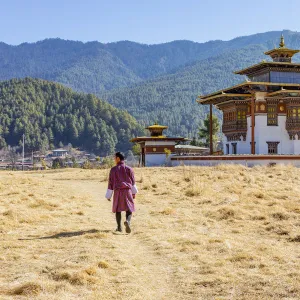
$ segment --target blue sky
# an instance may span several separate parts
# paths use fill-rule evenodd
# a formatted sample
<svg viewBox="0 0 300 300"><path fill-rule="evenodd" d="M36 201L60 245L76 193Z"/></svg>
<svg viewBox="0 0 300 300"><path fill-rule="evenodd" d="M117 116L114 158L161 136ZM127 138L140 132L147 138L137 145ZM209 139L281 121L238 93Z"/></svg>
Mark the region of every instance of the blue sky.
<svg viewBox="0 0 300 300"><path fill-rule="evenodd" d="M248 35L259 32L288 29L295 31L300 31L299 13L300 9L300 0L247 0L163 0L32 0L0 0L0 41L15 45L24 42L33 42L47 38L60 38L73 40L88 41L112 42L122 40L128 40L150 44L165 42L184 39L200 42L217 39L228 40L238 36Z"/></svg>

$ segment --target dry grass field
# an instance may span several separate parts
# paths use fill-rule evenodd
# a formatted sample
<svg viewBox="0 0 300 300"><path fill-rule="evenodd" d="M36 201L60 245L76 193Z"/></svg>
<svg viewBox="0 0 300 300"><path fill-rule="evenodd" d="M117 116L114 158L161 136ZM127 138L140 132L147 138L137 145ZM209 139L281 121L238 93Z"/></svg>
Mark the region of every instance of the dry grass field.
<svg viewBox="0 0 300 300"><path fill-rule="evenodd" d="M133 234L115 234L115 221L111 209L111 203L104 199L108 170L88 170L70 169L59 171L31 172L0 172L0 231L1 235L0 252L0 299L188 299L300 299L300 170L292 167L257 167L249 169L241 166L220 166L214 167L145 168L134 170L140 191L136 199L137 209L132 221Z"/></svg>

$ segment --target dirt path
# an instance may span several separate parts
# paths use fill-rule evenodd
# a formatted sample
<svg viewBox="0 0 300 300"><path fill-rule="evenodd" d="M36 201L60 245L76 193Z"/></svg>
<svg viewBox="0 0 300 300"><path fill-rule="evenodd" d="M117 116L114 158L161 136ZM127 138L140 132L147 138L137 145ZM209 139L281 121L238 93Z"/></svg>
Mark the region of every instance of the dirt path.
<svg viewBox="0 0 300 300"><path fill-rule="evenodd" d="M132 221L133 225L133 232L129 235L125 234L112 234L110 242L113 244L111 256L120 263L120 268L115 280L113 283L116 287L116 293L123 297L133 299L175 299L174 292L175 288L171 280L171 267L167 264L166 260L155 252L155 245L148 245L143 234L142 221L144 216L148 214L147 209L141 205L138 205L138 209ZM115 226L114 214L111 213L111 203L107 201L104 197L106 190L106 184L93 181L68 181L74 188L78 190L78 193L90 195L93 202L91 207L87 207L86 215L88 216L92 227L109 229L113 230Z"/></svg>

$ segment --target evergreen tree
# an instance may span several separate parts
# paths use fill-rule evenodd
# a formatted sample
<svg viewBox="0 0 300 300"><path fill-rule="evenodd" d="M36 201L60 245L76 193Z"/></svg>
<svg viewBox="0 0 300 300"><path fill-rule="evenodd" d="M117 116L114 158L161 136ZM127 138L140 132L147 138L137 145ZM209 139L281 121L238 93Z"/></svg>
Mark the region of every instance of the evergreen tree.
<svg viewBox="0 0 300 300"><path fill-rule="evenodd" d="M210 145L210 120L209 113L204 121L204 126L199 128L199 132L198 134L200 139L205 139L205 144L208 148ZM216 148L216 144L218 140L218 135L220 128L220 126L218 118L214 115L212 115L212 129L213 147L214 151Z"/></svg>
<svg viewBox="0 0 300 300"><path fill-rule="evenodd" d="M93 95L88 93L88 95L77 93L59 84L36 79L26 78L24 79L14 79L0 83L0 135L0 147L6 147L6 145L17 146L22 146L22 136L25 131L26 150L30 152L40 150L43 154L49 149L56 147L62 147L69 144L69 148L73 146L104 156L112 154L117 149L120 151L128 151L131 147L130 139L142 133L142 129L135 119L126 112L117 109Z"/></svg>

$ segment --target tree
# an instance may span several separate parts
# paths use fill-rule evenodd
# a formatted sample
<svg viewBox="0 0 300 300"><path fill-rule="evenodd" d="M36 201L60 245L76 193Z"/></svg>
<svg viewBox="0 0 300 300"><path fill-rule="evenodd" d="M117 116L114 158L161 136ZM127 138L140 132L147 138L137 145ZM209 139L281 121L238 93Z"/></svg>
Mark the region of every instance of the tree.
<svg viewBox="0 0 300 300"><path fill-rule="evenodd" d="M45 170L47 169L47 165L45 160L43 158L41 161L42 168Z"/></svg>
<svg viewBox="0 0 300 300"><path fill-rule="evenodd" d="M205 146L205 143L202 143L204 142L197 140L194 136L192 140L190 143L190 145L194 146L203 147Z"/></svg>
<svg viewBox="0 0 300 300"><path fill-rule="evenodd" d="M71 158L72 163L72 167L74 168L78 168L79 166L79 164L77 162L75 157L73 155Z"/></svg>
<svg viewBox="0 0 300 300"><path fill-rule="evenodd" d="M80 94L58 84L38 79L24 78L26 79L14 79L7 81L0 82L0 109L0 132L0 149L6 147L6 145L17 146L22 146L22 135L26 127L26 150L30 152L38 150L45 154L49 148L60 147L61 149L64 145L68 145L68 150L72 147L91 152L101 156L110 155L117 149L124 152L128 151L132 146L129 140L134 136L139 136L142 132L142 128L132 116L91 95ZM106 115L110 115L109 119Z"/></svg>
<svg viewBox="0 0 300 300"><path fill-rule="evenodd" d="M135 143L132 147L132 151L134 155L140 155L141 151L141 146L139 144Z"/></svg>
<svg viewBox="0 0 300 300"><path fill-rule="evenodd" d="M210 119L208 114L206 118L204 121L204 126L199 128L199 132L198 134L200 139L205 139L205 143L208 148L210 145ZM219 132L220 126L218 118L214 115L212 117L212 131L213 145L213 149L216 149L216 145L218 140L218 135L217 135Z"/></svg>
<svg viewBox="0 0 300 300"><path fill-rule="evenodd" d="M63 168L64 166L64 162L61 158L57 158L53 160L52 164L52 168L54 169Z"/></svg>
<svg viewBox="0 0 300 300"><path fill-rule="evenodd" d="M86 159L82 166L83 169L92 169L92 167L91 162L87 159Z"/></svg>
<svg viewBox="0 0 300 300"><path fill-rule="evenodd" d="M19 157L18 153L16 151L16 147L9 147L6 153L6 159L9 160L12 169L15 169L17 161Z"/></svg>
<svg viewBox="0 0 300 300"><path fill-rule="evenodd" d="M105 169L106 168L112 168L114 165L115 164L114 159L113 157L107 156L108 157L104 157L102 163Z"/></svg>
<svg viewBox="0 0 300 300"><path fill-rule="evenodd" d="M166 156L165 166L166 164L166 166L170 164L170 162L169 158L172 153L172 151L170 149L166 148L164 148L164 152Z"/></svg>

